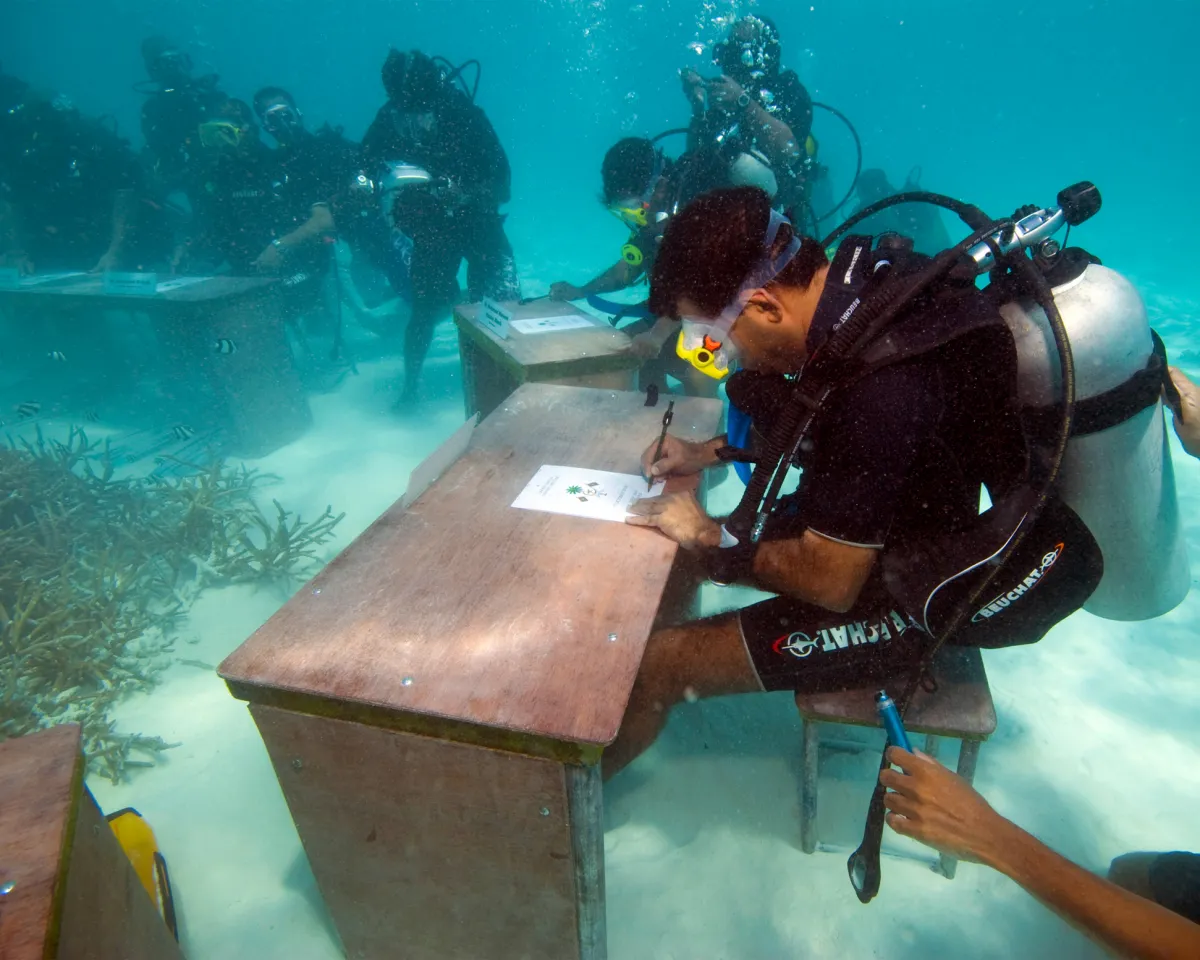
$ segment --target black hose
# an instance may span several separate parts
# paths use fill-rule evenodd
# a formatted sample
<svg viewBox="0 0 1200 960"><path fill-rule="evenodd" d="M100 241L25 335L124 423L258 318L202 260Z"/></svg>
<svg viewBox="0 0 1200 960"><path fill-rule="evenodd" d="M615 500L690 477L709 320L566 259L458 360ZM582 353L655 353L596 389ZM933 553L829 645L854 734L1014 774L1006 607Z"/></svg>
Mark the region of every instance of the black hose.
<svg viewBox="0 0 1200 960"><path fill-rule="evenodd" d="M812 105L823 109L833 114L843 121L852 134L856 146L857 156L855 175L847 192L840 202L827 213L820 217L815 218L818 224L830 218L847 203L854 194L859 176L862 170L863 156L862 144L856 129L851 121L840 111L824 103L814 101Z"/></svg>
<svg viewBox="0 0 1200 960"><path fill-rule="evenodd" d="M924 191L911 191L893 195L868 206L851 216L824 239L821 243L826 249L858 223L887 208L905 203L927 203L947 209L955 213L973 230L979 230L993 221L984 212L975 206L945 195Z"/></svg>
<svg viewBox="0 0 1200 960"><path fill-rule="evenodd" d="M654 144L669 136L682 134L685 135L690 133L690 128L686 127L668 129L658 134L650 139L650 143Z"/></svg>

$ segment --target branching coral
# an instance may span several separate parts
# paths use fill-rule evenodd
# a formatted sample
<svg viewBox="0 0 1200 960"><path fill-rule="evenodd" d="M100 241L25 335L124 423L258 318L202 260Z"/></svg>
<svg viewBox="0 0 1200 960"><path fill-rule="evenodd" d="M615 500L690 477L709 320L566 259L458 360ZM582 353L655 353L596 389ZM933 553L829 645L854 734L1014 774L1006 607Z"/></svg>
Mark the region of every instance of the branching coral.
<svg viewBox="0 0 1200 960"><path fill-rule="evenodd" d="M92 444L82 430L72 429L66 442L46 439L39 430L35 440L0 444L0 740L66 721L81 722L90 767L117 782L133 767L149 765L156 754L171 746L158 737L118 733L108 713L122 696L149 689L168 662L176 629L199 592L208 586L234 582L293 581L321 560L316 548L329 541L340 518L327 511L309 524L274 502L278 517L270 522L255 504L256 488L270 477L217 462L189 477L117 480L108 445Z"/></svg>

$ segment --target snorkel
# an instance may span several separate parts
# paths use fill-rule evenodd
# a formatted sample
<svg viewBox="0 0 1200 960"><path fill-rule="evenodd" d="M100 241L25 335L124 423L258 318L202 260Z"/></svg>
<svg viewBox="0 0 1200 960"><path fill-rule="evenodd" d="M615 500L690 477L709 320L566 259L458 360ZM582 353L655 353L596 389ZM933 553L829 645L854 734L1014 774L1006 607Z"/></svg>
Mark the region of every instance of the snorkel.
<svg viewBox="0 0 1200 960"><path fill-rule="evenodd" d="M676 354L691 364L695 369L716 380L725 379L739 355L731 335L732 329L754 292L774 280L794 258L801 248L802 239L794 229L791 241L774 257L772 251L781 226L789 221L781 214L772 209L764 238L762 256L750 270L733 299L715 318L685 316L681 317L683 327L676 345Z"/></svg>

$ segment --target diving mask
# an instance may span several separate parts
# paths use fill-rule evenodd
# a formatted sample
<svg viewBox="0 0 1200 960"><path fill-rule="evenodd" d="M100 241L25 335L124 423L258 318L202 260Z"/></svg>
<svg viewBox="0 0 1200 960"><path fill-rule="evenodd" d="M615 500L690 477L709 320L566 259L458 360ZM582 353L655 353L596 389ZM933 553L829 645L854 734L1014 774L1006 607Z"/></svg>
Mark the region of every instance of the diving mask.
<svg viewBox="0 0 1200 960"><path fill-rule="evenodd" d="M631 202L627 203L617 203L610 207L609 211L631 229L635 231L648 225L648 214L649 204L640 202Z"/></svg>
<svg viewBox="0 0 1200 960"><path fill-rule="evenodd" d="M661 150L656 150L654 154L654 165L648 183L640 197L633 196L620 198L609 207L609 211L633 231L649 226L650 218L651 201L662 179L665 165L664 156Z"/></svg>
<svg viewBox="0 0 1200 960"><path fill-rule="evenodd" d="M216 120L200 123L198 130L201 144L206 148L219 150L226 149L237 149L245 138L248 128L227 120Z"/></svg>
<svg viewBox="0 0 1200 960"><path fill-rule="evenodd" d="M789 221L781 214L772 209L764 238L762 257L752 268L733 299L716 318L682 316L683 328L677 341L676 352L679 357L687 361L697 370L719 381L729 374L738 357L738 349L731 336L732 329L753 293L775 279L797 254L801 247L801 236L794 231L791 241L778 255L772 257L771 252L781 226Z"/></svg>
<svg viewBox="0 0 1200 960"><path fill-rule="evenodd" d="M264 111L261 118L264 129L280 143L289 142L295 139L297 134L303 129L303 121L300 113L296 108L287 103L279 103Z"/></svg>

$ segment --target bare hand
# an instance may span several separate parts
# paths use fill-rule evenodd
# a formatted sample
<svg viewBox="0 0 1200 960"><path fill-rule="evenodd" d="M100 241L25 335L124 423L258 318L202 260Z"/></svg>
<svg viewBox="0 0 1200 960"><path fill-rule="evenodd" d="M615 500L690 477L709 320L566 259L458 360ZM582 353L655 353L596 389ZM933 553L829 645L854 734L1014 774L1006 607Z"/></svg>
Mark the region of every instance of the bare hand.
<svg viewBox="0 0 1200 960"><path fill-rule="evenodd" d="M662 344L647 331L632 338L631 349L636 356L644 360L651 360L658 357L662 349Z"/></svg>
<svg viewBox="0 0 1200 960"><path fill-rule="evenodd" d="M721 542L720 526L703 511L693 492L667 493L661 496L637 501L630 507L625 522L629 524L654 527L686 549L692 550L704 547L715 547Z"/></svg>
<svg viewBox="0 0 1200 960"><path fill-rule="evenodd" d="M881 770L879 781L892 791L885 795L884 803L888 809L887 822L896 832L913 838L957 859L985 863L989 852L1001 839L1007 822L965 781L924 753L913 754L896 747L888 747L888 761L902 769L903 773L890 769Z"/></svg>
<svg viewBox="0 0 1200 960"><path fill-rule="evenodd" d="M1174 421L1174 428L1185 451L1193 457L1200 457L1200 388L1187 377L1180 369L1171 366L1169 372L1172 382L1180 394L1182 418L1177 417Z"/></svg>
<svg viewBox="0 0 1200 960"><path fill-rule="evenodd" d="M694 109L703 108L704 102L706 81L695 71L690 68L684 68L679 71L684 96Z"/></svg>
<svg viewBox="0 0 1200 960"><path fill-rule="evenodd" d="M646 448L641 458L641 467L642 475L649 479L691 475L699 472L711 465L705 445L686 441L668 434L664 440L660 458L655 462L654 457L658 446L657 439Z"/></svg>
<svg viewBox="0 0 1200 960"><path fill-rule="evenodd" d="M118 252L110 250L103 254L90 271L92 273L104 273L113 270L117 266L119 259Z"/></svg>
<svg viewBox="0 0 1200 960"><path fill-rule="evenodd" d="M586 295L582 289L567 282L556 282L551 285L549 292L550 299L558 301L567 301L581 299Z"/></svg>
<svg viewBox="0 0 1200 960"><path fill-rule="evenodd" d="M274 244L269 244L253 262L253 266L260 272L272 273L277 272L283 261L283 253L279 247Z"/></svg>
<svg viewBox="0 0 1200 960"><path fill-rule="evenodd" d="M726 76L715 79L707 82L707 91L710 104L718 106L730 111L736 106L738 98L744 93L743 87L735 81Z"/></svg>

